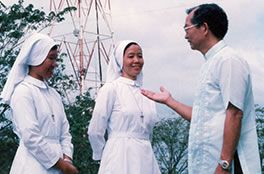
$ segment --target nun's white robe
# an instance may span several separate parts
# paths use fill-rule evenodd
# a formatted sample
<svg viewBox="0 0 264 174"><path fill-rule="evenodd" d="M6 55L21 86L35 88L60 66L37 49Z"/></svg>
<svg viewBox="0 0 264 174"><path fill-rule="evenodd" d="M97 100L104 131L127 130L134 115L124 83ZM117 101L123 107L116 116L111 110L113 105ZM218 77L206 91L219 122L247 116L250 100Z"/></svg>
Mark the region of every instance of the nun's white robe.
<svg viewBox="0 0 264 174"><path fill-rule="evenodd" d="M10 104L11 107L14 131L18 136L20 140L19 145L11 169L10 174L59 174L61 172L53 167L60 157L62 158L64 154L72 158L73 146L71 142L71 136L69 132L69 126L59 94L52 88L47 86L44 82L36 79L30 76L26 76L24 80L19 84L16 87L12 96ZM54 119L52 116L53 113Z"/></svg>
<svg viewBox="0 0 264 174"><path fill-rule="evenodd" d="M158 120L156 110L155 103L143 96L140 92L139 84L138 86L135 81L122 77L120 77L116 80L105 84L99 91L96 101L96 105L94 109L92 118L90 122L88 132L89 138L93 151L93 160L101 160L99 174L161 174L153 152L150 140L154 125ZM107 129L108 139L106 142L104 136ZM143 112L143 119L141 116L141 112Z"/></svg>

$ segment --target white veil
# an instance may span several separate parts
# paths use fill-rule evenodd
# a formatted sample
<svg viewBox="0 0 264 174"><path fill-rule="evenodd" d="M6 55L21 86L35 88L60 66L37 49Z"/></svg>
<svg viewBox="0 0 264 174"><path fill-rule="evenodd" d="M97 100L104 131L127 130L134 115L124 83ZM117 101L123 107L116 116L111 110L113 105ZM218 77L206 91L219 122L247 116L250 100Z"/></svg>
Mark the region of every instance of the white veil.
<svg viewBox="0 0 264 174"><path fill-rule="evenodd" d="M3 99L3 102L9 104L12 95L14 90L15 86L24 79L28 72L29 65L31 65L36 66L41 64L46 58L50 50L53 46L57 45L53 39L46 35L38 33L33 33L29 38L25 40L19 53L8 75L8 77L0 97L1 98Z"/></svg>
<svg viewBox="0 0 264 174"><path fill-rule="evenodd" d="M131 43L138 43L132 40L122 40L124 41L120 41L115 48L112 55L110 57L110 61L108 65L106 78L106 82L111 82L115 80L116 79L121 76L121 74L123 63L123 58L124 50L127 45ZM137 77L136 81L141 87L143 84L143 75L142 70L139 75Z"/></svg>

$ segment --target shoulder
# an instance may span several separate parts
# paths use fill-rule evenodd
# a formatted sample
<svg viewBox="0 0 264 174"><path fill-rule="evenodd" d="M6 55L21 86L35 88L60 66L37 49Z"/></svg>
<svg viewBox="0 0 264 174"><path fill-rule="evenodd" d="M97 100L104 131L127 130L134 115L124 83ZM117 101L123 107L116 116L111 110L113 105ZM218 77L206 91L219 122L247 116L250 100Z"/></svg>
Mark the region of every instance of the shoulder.
<svg viewBox="0 0 264 174"><path fill-rule="evenodd" d="M33 100L32 89L31 85L22 81L22 82L18 84L15 88L11 98L11 103L15 102L16 101L21 101L28 100L26 101Z"/></svg>
<svg viewBox="0 0 264 174"><path fill-rule="evenodd" d="M247 64L247 62L242 55L242 54L239 53L239 52L228 46L227 47L223 49L220 61L225 62L234 62L243 64Z"/></svg>
<svg viewBox="0 0 264 174"><path fill-rule="evenodd" d="M103 92L106 93L110 92L110 93L115 91L116 86L117 88L117 84L114 80L114 82L107 82L99 89L99 93Z"/></svg>
<svg viewBox="0 0 264 174"><path fill-rule="evenodd" d="M13 95L14 94L26 95L31 94L32 89L33 85L31 85L23 81L17 85L14 90L14 91Z"/></svg>
<svg viewBox="0 0 264 174"><path fill-rule="evenodd" d="M216 61L219 67L224 67L226 66L234 68L242 68L246 70L249 70L249 66L248 63L242 55L237 51L230 47L225 47L220 53L219 57Z"/></svg>

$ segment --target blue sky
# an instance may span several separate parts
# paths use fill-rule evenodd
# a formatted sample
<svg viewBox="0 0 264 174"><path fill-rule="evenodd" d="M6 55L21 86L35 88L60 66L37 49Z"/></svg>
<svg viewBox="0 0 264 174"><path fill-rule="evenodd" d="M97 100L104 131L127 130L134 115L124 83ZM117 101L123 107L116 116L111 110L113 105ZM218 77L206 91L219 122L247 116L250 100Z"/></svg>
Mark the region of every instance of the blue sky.
<svg viewBox="0 0 264 174"><path fill-rule="evenodd" d="M264 105L264 36L263 32L264 24L264 0L227 0L209 1L201 0L198 2L194 0L164 0L160 1L146 0L111 0L112 29L114 33L114 42L125 39L131 39L137 41L142 45L145 60L144 71L144 86L149 89L157 91L161 85L165 86L177 100L190 104L193 102L194 94L198 79L199 70L205 60L199 52L191 50L189 45L184 38L184 32L183 28L186 16L185 11L188 8L202 3L213 2L219 4L227 13L229 20L229 30L225 38L225 42L241 53L248 62L252 71L253 87L256 104ZM49 5L49 1L39 1L25 0L25 3L32 3L37 7L44 7L45 10ZM7 5L16 1L8 0L3 1Z"/></svg>

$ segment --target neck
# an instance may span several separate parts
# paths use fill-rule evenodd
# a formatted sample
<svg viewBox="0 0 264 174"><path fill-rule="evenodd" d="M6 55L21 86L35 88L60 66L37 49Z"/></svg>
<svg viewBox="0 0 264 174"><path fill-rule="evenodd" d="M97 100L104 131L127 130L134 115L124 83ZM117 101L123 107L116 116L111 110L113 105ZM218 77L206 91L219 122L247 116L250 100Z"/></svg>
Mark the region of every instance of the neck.
<svg viewBox="0 0 264 174"><path fill-rule="evenodd" d="M218 40L214 40L216 41L210 42L208 43L206 47L202 50L201 51L201 52L204 56L208 51L209 50L216 44L220 41Z"/></svg>
<svg viewBox="0 0 264 174"><path fill-rule="evenodd" d="M125 78L130 79L135 81L136 79L136 77L127 76L122 74L121 76Z"/></svg>
<svg viewBox="0 0 264 174"><path fill-rule="evenodd" d="M44 81L44 78L34 73L30 72L27 74L30 75L30 76L39 80Z"/></svg>

